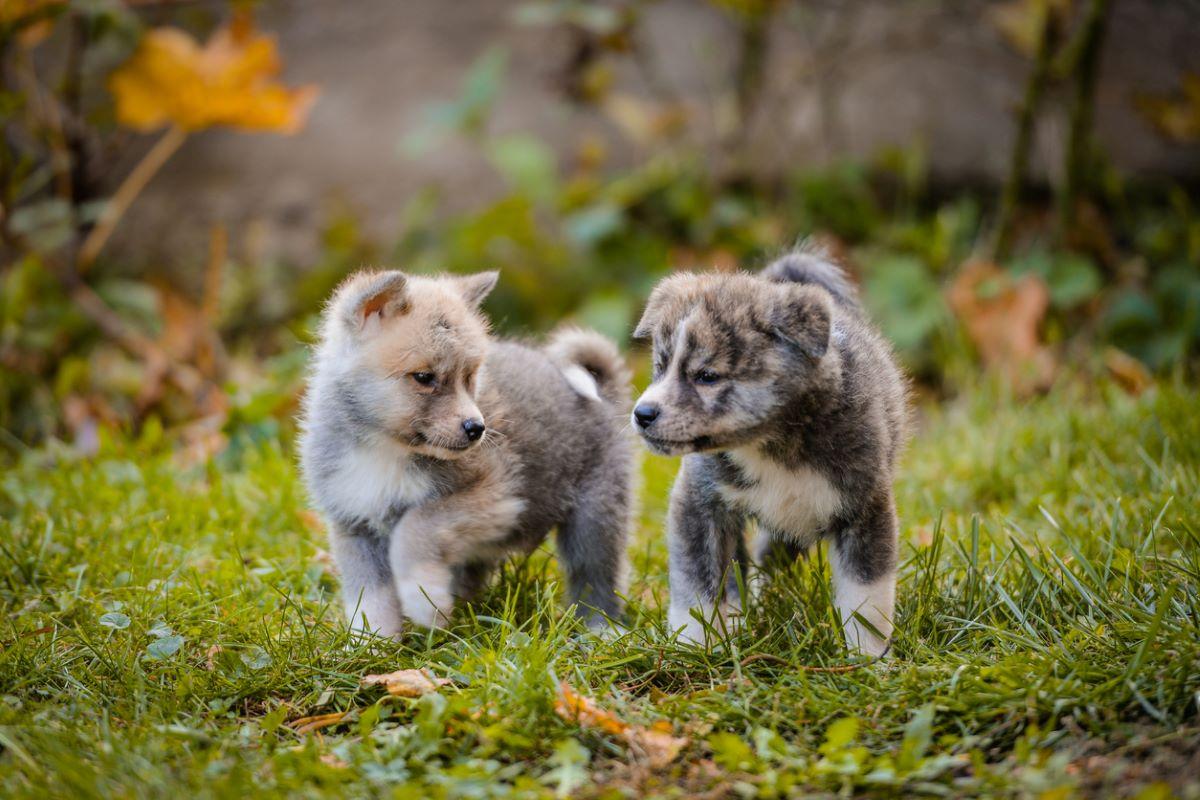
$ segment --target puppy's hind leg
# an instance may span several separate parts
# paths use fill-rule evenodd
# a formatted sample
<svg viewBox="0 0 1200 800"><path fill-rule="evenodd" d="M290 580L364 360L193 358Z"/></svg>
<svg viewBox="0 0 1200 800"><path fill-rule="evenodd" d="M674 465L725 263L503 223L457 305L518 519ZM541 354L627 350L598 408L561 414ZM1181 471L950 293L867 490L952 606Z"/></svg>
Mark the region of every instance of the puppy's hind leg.
<svg viewBox="0 0 1200 800"><path fill-rule="evenodd" d="M887 651L893 630L898 529L896 517L890 496L885 496L867 504L856 518L839 527L833 534L830 551L835 605L843 622L847 643L851 648L870 656L881 656Z"/></svg>
<svg viewBox="0 0 1200 800"><path fill-rule="evenodd" d="M706 639L706 626L694 616L694 611L711 624L719 624L715 617L718 613L723 617L740 614L740 596L734 566L746 563L744 539L745 515L727 506L717 493L711 477L706 474L706 463L701 456L689 456L684 458L671 495L668 522L670 601L668 624L683 640L703 644Z"/></svg>
<svg viewBox="0 0 1200 800"><path fill-rule="evenodd" d="M569 601L590 630L597 632L607 630L623 611L619 594L623 592L627 569L626 543L631 522L632 496L632 480L628 469L597 470L581 489L575 506L567 520L558 527L557 543L559 555L566 572Z"/></svg>

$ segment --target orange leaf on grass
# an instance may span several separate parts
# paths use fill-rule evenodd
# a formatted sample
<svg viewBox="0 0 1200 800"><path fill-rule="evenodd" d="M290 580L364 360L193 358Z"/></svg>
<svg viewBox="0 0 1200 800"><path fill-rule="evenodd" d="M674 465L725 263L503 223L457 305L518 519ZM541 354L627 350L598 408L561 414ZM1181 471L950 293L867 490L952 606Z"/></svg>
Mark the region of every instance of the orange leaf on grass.
<svg viewBox="0 0 1200 800"><path fill-rule="evenodd" d="M624 739L637 756L641 758L651 767L662 768L674 761L689 742L688 738L674 736L668 723L662 720L649 727L628 723L600 706L592 699L578 692L566 682L561 682L559 697L555 705L555 711L561 718L574 722L585 728L594 728Z"/></svg>
<svg viewBox="0 0 1200 800"><path fill-rule="evenodd" d="M303 717L288 724L299 734L308 734L340 723L348 712L336 712L327 714Z"/></svg>
<svg viewBox="0 0 1200 800"><path fill-rule="evenodd" d="M1055 364L1053 356L1040 339L1039 329L1049 307L1049 290L1039 277L1029 274L1016 278L995 265L985 261L972 261L965 266L949 288L948 303L965 329L986 367L1001 374L1020 393L1046 388L1053 379Z"/></svg>
<svg viewBox="0 0 1200 800"><path fill-rule="evenodd" d="M561 718L576 722L582 727L596 728L613 735L624 735L630 726L613 713L602 708L590 698L579 693L565 681L560 686L560 694L555 706L555 711Z"/></svg>
<svg viewBox="0 0 1200 800"><path fill-rule="evenodd" d="M302 128L317 92L314 86L289 88L275 80L281 67L273 38L256 34L248 18L239 15L231 25L218 30L203 47L182 30L168 27L155 28L144 35L132 57L113 73L108 84L115 97L118 122L146 132L169 124L190 132L217 125L253 130L292 133Z"/></svg>
<svg viewBox="0 0 1200 800"><path fill-rule="evenodd" d="M363 677L361 681L363 686L384 685L390 695L411 698L436 691L440 688L451 683L449 679L433 676L425 669L406 669L384 674L374 674Z"/></svg>

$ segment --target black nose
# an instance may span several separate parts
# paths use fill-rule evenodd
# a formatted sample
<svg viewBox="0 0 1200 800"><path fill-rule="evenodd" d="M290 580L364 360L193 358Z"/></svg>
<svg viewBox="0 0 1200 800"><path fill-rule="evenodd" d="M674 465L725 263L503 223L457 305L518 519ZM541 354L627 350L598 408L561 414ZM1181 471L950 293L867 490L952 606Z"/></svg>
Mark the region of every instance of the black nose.
<svg viewBox="0 0 1200 800"><path fill-rule="evenodd" d="M462 424L462 428L469 441L475 441L481 438L485 431L485 425L481 420L475 419L467 419Z"/></svg>
<svg viewBox="0 0 1200 800"><path fill-rule="evenodd" d="M657 405L646 403L636 405L633 414L639 426L643 428L649 427L659 416L660 410Z"/></svg>

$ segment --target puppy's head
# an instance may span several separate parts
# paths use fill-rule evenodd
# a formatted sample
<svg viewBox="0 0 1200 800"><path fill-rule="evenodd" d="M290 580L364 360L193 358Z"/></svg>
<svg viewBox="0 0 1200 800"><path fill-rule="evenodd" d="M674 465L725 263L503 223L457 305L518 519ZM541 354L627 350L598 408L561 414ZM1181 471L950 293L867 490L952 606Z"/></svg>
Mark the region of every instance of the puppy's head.
<svg viewBox="0 0 1200 800"><path fill-rule="evenodd" d="M480 443L487 426L475 401L477 376L489 344L487 324L477 308L494 286L499 274L490 272L464 277L418 277L392 271L355 274L339 287L325 313L323 325L324 351L321 366L336 371L335 397L348 423L358 432L386 436L416 452L442 459L456 458Z"/></svg>
<svg viewBox="0 0 1200 800"><path fill-rule="evenodd" d="M828 349L833 311L828 293L807 285L769 282L746 274L722 275L681 274L664 280L654 289L634 337L652 339L653 381L635 405L632 424L652 450L667 455L732 448L755 441L764 435L782 405L810 385Z"/></svg>

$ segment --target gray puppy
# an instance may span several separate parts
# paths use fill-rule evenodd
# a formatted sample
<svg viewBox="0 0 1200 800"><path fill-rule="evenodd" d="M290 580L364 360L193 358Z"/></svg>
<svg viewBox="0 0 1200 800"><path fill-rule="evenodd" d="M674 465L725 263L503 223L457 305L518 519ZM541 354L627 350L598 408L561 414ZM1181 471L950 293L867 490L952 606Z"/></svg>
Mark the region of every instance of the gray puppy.
<svg viewBox="0 0 1200 800"><path fill-rule="evenodd" d="M626 569L625 544L631 520L634 454L623 420L628 408L629 377L615 344L597 334L574 329L560 332L543 349L491 339L478 307L498 279L495 272L465 277L415 277L393 271L356 274L340 286L324 313L320 338L303 407L301 465L311 497L329 523L332 552L340 570L345 610L354 627L399 636L405 618L428 628L446 623L456 598L469 598L484 583L496 562L511 552L530 552L556 527L559 554L565 565L570 597L592 629L621 612L619 594Z"/></svg>
<svg viewBox="0 0 1200 800"><path fill-rule="evenodd" d="M747 562L744 531L748 518L758 523L755 559L760 564L778 556L793 559L823 538L830 542L835 601L850 645L868 654L883 654L892 631L898 530L892 490L894 467L907 433L906 383L894 362L890 347L866 319L854 289L839 268L818 252L802 248L770 265L762 274L682 274L666 279L655 288L634 337L653 339L653 381L633 410L633 422L646 444L659 454L685 454L671 497L667 531L670 554L670 626L686 638L701 642L706 627L693 615L739 614L740 600L732 564Z"/></svg>

